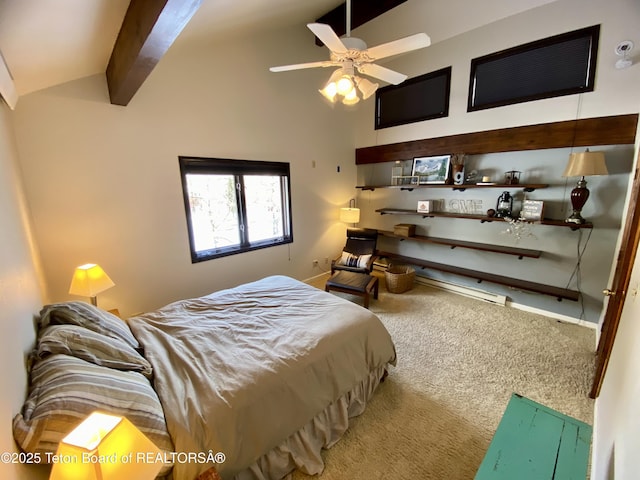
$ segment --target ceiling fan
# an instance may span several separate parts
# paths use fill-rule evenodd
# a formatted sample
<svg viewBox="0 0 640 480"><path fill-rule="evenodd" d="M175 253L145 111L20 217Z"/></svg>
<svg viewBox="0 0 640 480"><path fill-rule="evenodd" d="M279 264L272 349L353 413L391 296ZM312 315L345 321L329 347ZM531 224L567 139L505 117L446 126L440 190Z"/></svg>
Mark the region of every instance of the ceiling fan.
<svg viewBox="0 0 640 480"><path fill-rule="evenodd" d="M324 88L319 91L333 103L341 96L344 104L350 105L359 102L358 90L364 99L369 97L375 92L379 85L356 75L356 72L371 77L396 85L407 79L406 75L378 65L373 62L392 56L423 48L429 46L431 42L429 36L424 32L369 48L363 40L350 36L351 1L347 0L346 37L340 38L329 25L318 23L310 23L306 25L316 36L331 51L329 60L271 67L269 71L278 72L319 67L339 67L333 73Z"/></svg>

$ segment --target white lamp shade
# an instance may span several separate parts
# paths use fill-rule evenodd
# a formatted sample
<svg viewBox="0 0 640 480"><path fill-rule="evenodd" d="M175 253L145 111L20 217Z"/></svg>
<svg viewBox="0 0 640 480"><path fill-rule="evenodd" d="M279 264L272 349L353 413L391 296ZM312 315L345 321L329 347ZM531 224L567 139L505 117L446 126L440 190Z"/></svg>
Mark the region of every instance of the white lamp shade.
<svg viewBox="0 0 640 480"><path fill-rule="evenodd" d="M378 88L379 84L372 82L365 78L359 78L357 81L358 88L362 94L363 101L371 96Z"/></svg>
<svg viewBox="0 0 640 480"><path fill-rule="evenodd" d="M582 176L608 175L608 171L606 166L604 152L592 152L587 149L585 152L579 153L571 153L569 160L562 177Z"/></svg>
<svg viewBox="0 0 640 480"><path fill-rule="evenodd" d="M340 220L345 223L358 223L360 219L360 208L341 208L340 213Z"/></svg>
<svg viewBox="0 0 640 480"><path fill-rule="evenodd" d="M74 273L69 290L69 294L90 297L94 297L99 293L114 286L114 283L99 265L95 264L86 264L77 267Z"/></svg>
<svg viewBox="0 0 640 480"><path fill-rule="evenodd" d="M163 457L159 449L126 418L100 412L94 412L60 442L57 451L58 458L64 458L65 462L54 462L49 480L120 480L124 479L153 480L164 466Z"/></svg>

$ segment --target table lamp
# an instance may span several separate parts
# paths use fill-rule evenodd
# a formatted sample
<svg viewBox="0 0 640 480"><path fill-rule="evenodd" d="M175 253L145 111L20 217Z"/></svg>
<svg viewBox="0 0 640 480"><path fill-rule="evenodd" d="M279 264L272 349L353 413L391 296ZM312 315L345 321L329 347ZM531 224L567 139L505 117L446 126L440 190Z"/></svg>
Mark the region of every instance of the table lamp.
<svg viewBox="0 0 640 480"><path fill-rule="evenodd" d="M114 286L114 283L99 265L95 264L87 264L77 267L74 273L69 290L69 294L91 297L91 303L97 307L97 294Z"/></svg>
<svg viewBox="0 0 640 480"><path fill-rule="evenodd" d="M589 197L589 191L586 186L585 176L598 175L607 175L608 171L605 162L605 157L603 152L590 152L587 148L586 151L581 153L572 153L562 177L580 176L581 178L578 182L576 187L572 190L570 197L573 209L573 213L564 221L568 223L581 224L585 223L585 219L581 215L581 211Z"/></svg>
<svg viewBox="0 0 640 480"><path fill-rule="evenodd" d="M54 462L49 480L121 480L126 479L153 480L165 464L155 460L162 455L159 449L125 417L98 412L93 412L60 442L57 451L57 457L66 461Z"/></svg>

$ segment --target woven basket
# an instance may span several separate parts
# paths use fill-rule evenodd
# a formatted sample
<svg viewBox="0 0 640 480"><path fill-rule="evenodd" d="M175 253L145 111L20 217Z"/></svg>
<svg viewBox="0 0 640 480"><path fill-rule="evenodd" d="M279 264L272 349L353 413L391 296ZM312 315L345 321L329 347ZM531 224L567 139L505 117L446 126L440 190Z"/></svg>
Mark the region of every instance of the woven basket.
<svg viewBox="0 0 640 480"><path fill-rule="evenodd" d="M402 293L413 288L415 277L415 270L411 267L404 265L390 265L385 272L386 289L392 293Z"/></svg>

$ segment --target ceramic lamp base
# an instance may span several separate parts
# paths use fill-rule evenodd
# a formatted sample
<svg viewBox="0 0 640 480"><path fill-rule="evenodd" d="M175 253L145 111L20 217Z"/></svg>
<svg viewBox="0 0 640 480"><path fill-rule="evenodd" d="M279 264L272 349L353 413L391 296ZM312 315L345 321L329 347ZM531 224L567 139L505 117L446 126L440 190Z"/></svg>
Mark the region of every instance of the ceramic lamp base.
<svg viewBox="0 0 640 480"><path fill-rule="evenodd" d="M581 212L588 198L590 193L586 186L586 182L583 176L578 182L576 187L572 190L570 198L573 209L573 214L564 221L568 223L582 224L587 221L581 216Z"/></svg>

